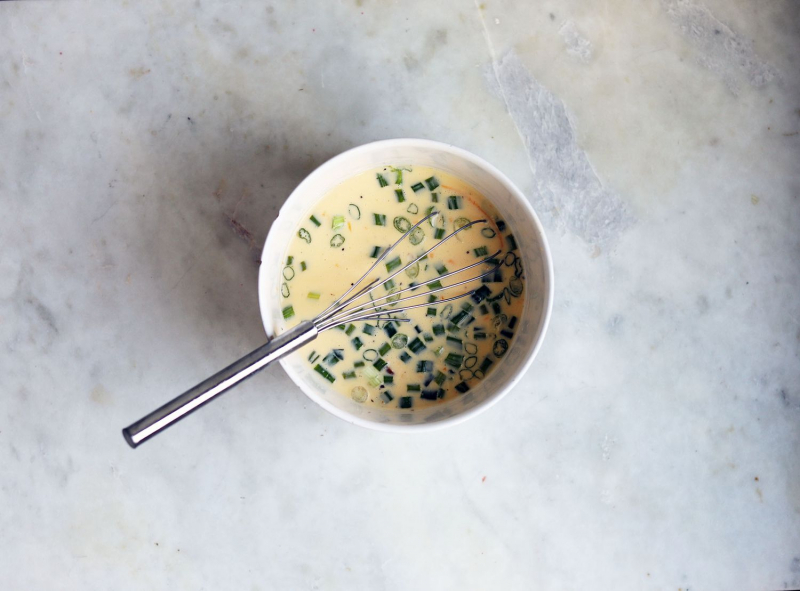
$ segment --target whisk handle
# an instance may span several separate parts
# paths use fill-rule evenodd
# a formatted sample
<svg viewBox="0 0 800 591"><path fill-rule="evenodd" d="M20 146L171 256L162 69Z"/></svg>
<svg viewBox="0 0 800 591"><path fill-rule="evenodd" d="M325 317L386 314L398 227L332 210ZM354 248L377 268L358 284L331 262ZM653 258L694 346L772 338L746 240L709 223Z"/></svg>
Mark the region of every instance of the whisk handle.
<svg viewBox="0 0 800 591"><path fill-rule="evenodd" d="M123 436L130 446L134 448L191 413L229 389L267 366L274 361L293 351L316 338L318 331L312 322L303 322L258 348L129 426L123 430Z"/></svg>

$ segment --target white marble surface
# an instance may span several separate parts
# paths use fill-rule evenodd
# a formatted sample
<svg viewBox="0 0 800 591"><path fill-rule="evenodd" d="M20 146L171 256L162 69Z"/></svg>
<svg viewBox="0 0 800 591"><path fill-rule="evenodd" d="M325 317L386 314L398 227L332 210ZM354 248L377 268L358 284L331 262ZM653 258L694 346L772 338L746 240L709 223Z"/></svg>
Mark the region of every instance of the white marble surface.
<svg viewBox="0 0 800 591"><path fill-rule="evenodd" d="M4 589L769 589L800 588L800 135L800 3L690 0L372 2L361 0L311 3L0 2L0 585ZM312 168L343 149L378 138L424 136L453 143L493 161L519 184L545 219L556 264L556 304L548 340L522 385L486 415L449 430L411 437L380 434L347 425L314 406L276 366L137 451L126 448L119 428L263 341L255 293L259 248L283 198Z"/></svg>

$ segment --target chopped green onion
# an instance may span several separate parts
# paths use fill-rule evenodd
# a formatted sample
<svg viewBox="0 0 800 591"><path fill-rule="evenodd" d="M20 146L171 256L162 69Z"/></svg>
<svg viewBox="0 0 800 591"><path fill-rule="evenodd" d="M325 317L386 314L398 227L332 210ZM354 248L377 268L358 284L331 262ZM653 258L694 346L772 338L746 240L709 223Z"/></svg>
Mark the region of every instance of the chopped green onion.
<svg viewBox="0 0 800 591"><path fill-rule="evenodd" d="M378 357L378 352L374 349L367 349L362 355L363 358L368 361L375 361Z"/></svg>
<svg viewBox="0 0 800 591"><path fill-rule="evenodd" d="M433 371L434 366L433 361L425 360L423 361L418 361L416 367L416 373L429 373Z"/></svg>
<svg viewBox="0 0 800 591"><path fill-rule="evenodd" d="M432 202L436 203L439 201L438 196L439 198L439 194L434 192L434 193L431 194L431 198Z"/></svg>
<svg viewBox="0 0 800 591"><path fill-rule="evenodd" d="M452 210L461 209L462 207L462 196L449 196L447 201L448 209Z"/></svg>
<svg viewBox="0 0 800 591"><path fill-rule="evenodd" d="M452 337L448 335L446 338L447 344L452 346L458 349L462 349L463 347L463 343L462 339L456 337Z"/></svg>
<svg viewBox="0 0 800 591"><path fill-rule="evenodd" d="M463 356L459 354L453 353L448 353L445 359L445 364L456 369L460 367L463 361Z"/></svg>
<svg viewBox="0 0 800 591"><path fill-rule="evenodd" d="M314 370L327 380L332 383L335 381L335 377L319 364L314 367Z"/></svg>
<svg viewBox="0 0 800 591"><path fill-rule="evenodd" d="M421 391L421 387L420 384L407 384L407 391L410 392L417 392Z"/></svg>
<svg viewBox="0 0 800 591"><path fill-rule="evenodd" d="M366 389L361 386L357 386L352 389L351 394L352 399L357 402L360 403L366 402L368 397L368 393Z"/></svg>
<svg viewBox="0 0 800 591"><path fill-rule="evenodd" d="M417 214L419 210L418 206L416 204L412 203L411 203L407 209L407 212L413 214Z"/></svg>
<svg viewBox="0 0 800 591"><path fill-rule="evenodd" d="M406 232L413 226L408 219L402 216L398 216L394 218L393 223L395 229L402 233Z"/></svg>
<svg viewBox="0 0 800 591"><path fill-rule="evenodd" d="M437 289L443 287L442 282L438 279L434 281L426 284L429 289L434 290L432 289Z"/></svg>
<svg viewBox="0 0 800 591"><path fill-rule="evenodd" d="M438 300L437 296L433 294L429 294L428 301L430 304Z"/></svg>
<svg viewBox="0 0 800 591"><path fill-rule="evenodd" d="M419 272L419 265L418 263L414 263L414 264L406 268L405 271L406 275L412 279L418 276Z"/></svg>
<svg viewBox="0 0 800 591"><path fill-rule="evenodd" d="M462 394L466 392L470 389L468 384L463 381L461 382L455 386L455 388L458 392Z"/></svg>
<svg viewBox="0 0 800 591"><path fill-rule="evenodd" d="M292 265L293 261L293 256L289 255L288 257L287 255L287 260L286 265L288 266Z"/></svg>
<svg viewBox="0 0 800 591"><path fill-rule="evenodd" d="M284 281L281 286L281 293L284 298L288 298L290 294L290 291L288 286Z"/></svg>
<svg viewBox="0 0 800 591"><path fill-rule="evenodd" d="M392 346L387 342L382 345L381 346L378 350L379 355L383 356L391 350Z"/></svg>
<svg viewBox="0 0 800 591"><path fill-rule="evenodd" d="M440 371L439 370L434 378L434 380L440 387L445 382L446 378L446 374Z"/></svg>
<svg viewBox="0 0 800 591"><path fill-rule="evenodd" d="M404 397L400 397L398 403L398 407L402 409L411 408L413 405L413 401L412 397L408 396Z"/></svg>
<svg viewBox="0 0 800 591"><path fill-rule="evenodd" d="M388 337L390 338L394 336L397 332L397 331L394 327L392 322L391 321L387 321L384 326L384 330Z"/></svg>
<svg viewBox="0 0 800 591"><path fill-rule="evenodd" d="M424 180L426 184L428 188L428 189L432 191L438 187L439 187L439 183L437 179L432 176Z"/></svg>
<svg viewBox="0 0 800 591"><path fill-rule="evenodd" d="M435 317L437 316L437 312L436 308L432 307L428 307L426 311L426 316L430 316Z"/></svg>
<svg viewBox="0 0 800 591"><path fill-rule="evenodd" d="M505 230L506 226L505 222L499 219L496 219L495 221L498 228L501 232Z"/></svg>
<svg viewBox="0 0 800 591"><path fill-rule="evenodd" d="M482 246L477 248L473 249L473 251L476 257L488 256L488 250L486 246Z"/></svg>
<svg viewBox="0 0 800 591"><path fill-rule="evenodd" d="M385 226L386 224L386 215L382 214L379 214L375 213L374 215L373 213L374 224L380 226Z"/></svg>
<svg viewBox="0 0 800 591"><path fill-rule="evenodd" d="M397 334L392 337L391 341L392 347L398 349L402 349L407 345L408 341L408 337L403 334Z"/></svg>
<svg viewBox="0 0 800 591"><path fill-rule="evenodd" d="M402 189L396 189L395 192L397 199L398 202L401 203L405 201L405 197Z"/></svg>
<svg viewBox="0 0 800 591"><path fill-rule="evenodd" d="M309 219L310 219L311 222L315 224L315 226L319 227L321 224L317 218L313 215L311 215Z"/></svg>
<svg viewBox="0 0 800 591"><path fill-rule="evenodd" d="M373 258L377 258L379 257L382 250L382 248L378 246L374 246L371 252L370 257Z"/></svg>
<svg viewBox="0 0 800 591"><path fill-rule="evenodd" d="M344 227L346 223L344 215L335 215L332 219L332 230L337 231Z"/></svg>
<svg viewBox="0 0 800 591"><path fill-rule="evenodd" d="M445 230L441 228L439 228L435 230L434 234L434 238L439 240L443 238L445 234Z"/></svg>
<svg viewBox="0 0 800 591"><path fill-rule="evenodd" d="M396 172L395 183L397 185L401 185L403 182L403 175L402 173L403 169L399 168L395 169L392 169Z"/></svg>
<svg viewBox="0 0 800 591"><path fill-rule="evenodd" d="M487 356L481 364L479 370L485 373L488 369L493 363L493 360Z"/></svg>
<svg viewBox="0 0 800 591"><path fill-rule="evenodd" d="M292 318L295 314L294 310L292 305L291 305L284 308L283 307L282 314L284 319Z"/></svg>
<svg viewBox="0 0 800 591"><path fill-rule="evenodd" d="M500 334L505 337L510 339L513 338L513 331L507 330L508 329L504 329L500 331Z"/></svg>
<svg viewBox="0 0 800 591"><path fill-rule="evenodd" d="M399 256L398 256L387 262L386 265L387 272L391 273L393 270L402 265L402 262Z"/></svg>
<svg viewBox="0 0 800 591"><path fill-rule="evenodd" d="M508 348L508 342L504 339L499 339L494 343L492 352L498 357L502 357L506 352Z"/></svg>
<svg viewBox="0 0 800 591"><path fill-rule="evenodd" d="M380 358L373 363L373 367L376 369L380 370L384 368L384 367L389 364L384 360Z"/></svg>
<svg viewBox="0 0 800 591"><path fill-rule="evenodd" d="M509 246L509 250L513 251L517 249L519 247L518 246L514 237L511 233L505 238L507 238Z"/></svg>
<svg viewBox="0 0 800 591"><path fill-rule="evenodd" d="M443 354L444 350L444 346L440 346L433 350L435 356L438 357L439 357Z"/></svg>
<svg viewBox="0 0 800 591"><path fill-rule="evenodd" d="M311 241L311 236L309 232L304 228L301 228L298 232L298 236L303 240L310 244Z"/></svg>
<svg viewBox="0 0 800 591"><path fill-rule="evenodd" d="M382 377L377 369L371 366L365 366L362 372L364 377L367 378L368 382L371 386L376 387L383 383Z"/></svg>
<svg viewBox="0 0 800 591"><path fill-rule="evenodd" d="M354 324L349 324L345 332L348 336L352 334L355 331L356 327Z"/></svg>
<svg viewBox="0 0 800 591"><path fill-rule="evenodd" d="M286 281L290 281L294 278L295 274L295 273L292 267L288 266L284 267L284 268L282 273L284 278Z"/></svg>
<svg viewBox="0 0 800 591"><path fill-rule="evenodd" d="M415 246L419 244L423 241L425 236L424 231L421 227L414 228L409 236L409 242Z"/></svg>
<svg viewBox="0 0 800 591"><path fill-rule="evenodd" d="M415 192L417 192L423 189L424 189L424 187L423 183L419 182L411 186L411 189Z"/></svg>
<svg viewBox="0 0 800 591"><path fill-rule="evenodd" d="M308 299L313 299L317 300L319 299L321 294L318 292L309 292L307 296Z"/></svg>
<svg viewBox="0 0 800 591"><path fill-rule="evenodd" d="M362 329L363 333L370 335L374 335L375 329L375 327L369 324L365 323Z"/></svg>
<svg viewBox="0 0 800 591"><path fill-rule="evenodd" d="M340 234L336 234L331 238L330 242L330 246L334 248L338 248L339 247L345 242L345 238Z"/></svg>
<svg viewBox="0 0 800 591"><path fill-rule="evenodd" d="M417 337L408 344L408 348L414 353L417 354L422 350L426 348L423 342Z"/></svg>
<svg viewBox="0 0 800 591"><path fill-rule="evenodd" d="M509 292L516 297L522 294L523 288L523 284L522 280L517 277L512 277L509 281Z"/></svg>
<svg viewBox="0 0 800 591"><path fill-rule="evenodd" d="M434 340L433 336L429 333L423 333L423 339L426 340L424 341L429 343L432 342Z"/></svg>
<svg viewBox="0 0 800 591"><path fill-rule="evenodd" d="M357 220L360 219L361 215L360 208L355 204L350 204L348 207L348 214L352 217Z"/></svg>
<svg viewBox="0 0 800 591"><path fill-rule="evenodd" d="M377 174L377 179L380 187L384 187L388 186L388 183L385 178L381 174Z"/></svg>
<svg viewBox="0 0 800 591"><path fill-rule="evenodd" d="M384 375L383 378L383 383L386 384L390 384L394 382L394 376L390 375Z"/></svg>
<svg viewBox="0 0 800 591"><path fill-rule="evenodd" d="M488 238L492 238L496 236L496 232L491 228L486 227L482 229L481 228L481 233L484 237Z"/></svg>
<svg viewBox="0 0 800 591"><path fill-rule="evenodd" d="M305 261L302 261L300 264L301 271L305 271L307 269L307 265Z"/></svg>
<svg viewBox="0 0 800 591"><path fill-rule="evenodd" d="M359 337L354 337L351 341L356 350L360 350L361 347L362 349L363 343Z"/></svg>
<svg viewBox="0 0 800 591"><path fill-rule="evenodd" d="M380 398L383 403L387 403L391 402L394 398L391 392L387 391L383 391L380 395Z"/></svg>
<svg viewBox="0 0 800 591"><path fill-rule="evenodd" d="M395 283L391 278L383 283L383 285L386 290L386 291L390 291L395 287ZM388 270L388 266L387 264L387 268ZM392 300L388 300L386 301L390 301Z"/></svg>
<svg viewBox="0 0 800 591"><path fill-rule="evenodd" d="M442 275L448 272L448 271L447 267L443 264L439 263L441 264L436 265L435 268L438 274Z"/></svg>
<svg viewBox="0 0 800 591"><path fill-rule="evenodd" d="M400 355L400 359L405 363L407 363L410 359L411 361L411 357L407 352L403 351Z"/></svg>
<svg viewBox="0 0 800 591"><path fill-rule="evenodd" d="M356 377L356 373L353 369L353 371L342 372L344 373L342 375L344 379L352 379Z"/></svg>
<svg viewBox="0 0 800 591"><path fill-rule="evenodd" d="M452 314L453 307L451 304L447 304L442 310L440 313L440 317L445 318L449 318Z"/></svg>
<svg viewBox="0 0 800 591"><path fill-rule="evenodd" d="M477 362L477 357L474 355L472 355L467 357L464 361L464 366L469 369L474 367ZM477 347L475 347L475 351L472 352L474 353L478 352L477 351Z"/></svg>
<svg viewBox="0 0 800 591"><path fill-rule="evenodd" d="M328 365L334 365L344 358L343 349L333 349L322 361Z"/></svg>
<svg viewBox="0 0 800 591"><path fill-rule="evenodd" d="M313 349L309 355L308 360L313 362L313 359L316 353Z"/></svg>
<svg viewBox="0 0 800 591"><path fill-rule="evenodd" d="M445 329L443 325L444 324L434 324L432 328L434 335L441 336L439 335L445 334Z"/></svg>

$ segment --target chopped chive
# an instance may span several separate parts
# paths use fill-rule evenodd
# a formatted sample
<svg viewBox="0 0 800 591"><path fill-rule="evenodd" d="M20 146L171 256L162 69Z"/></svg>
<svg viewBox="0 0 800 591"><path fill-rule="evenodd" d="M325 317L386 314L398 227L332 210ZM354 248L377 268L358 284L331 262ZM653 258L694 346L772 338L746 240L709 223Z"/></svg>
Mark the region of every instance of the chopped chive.
<svg viewBox="0 0 800 591"><path fill-rule="evenodd" d="M416 204L412 203L411 203L407 209L407 212L413 214L417 214L419 210L418 206Z"/></svg>
<svg viewBox="0 0 800 591"><path fill-rule="evenodd" d="M387 342L386 342L378 349L379 355L383 356L387 353L392 349L392 346Z"/></svg>
<svg viewBox="0 0 800 591"><path fill-rule="evenodd" d="M425 345L419 337L417 337L409 343L408 347L412 352L416 354L426 348Z"/></svg>
<svg viewBox="0 0 800 591"><path fill-rule="evenodd" d="M307 269L307 265L305 261L302 261L300 264L301 271L305 271Z"/></svg>
<svg viewBox="0 0 800 591"><path fill-rule="evenodd" d="M408 337L403 334L397 334L392 337L391 341L392 347L398 349L402 349L407 345L408 341Z"/></svg>
<svg viewBox="0 0 800 591"><path fill-rule="evenodd" d="M387 272L391 273L393 270L402 265L402 263L401 258L399 256L395 257L386 263L386 266Z"/></svg>
<svg viewBox="0 0 800 591"><path fill-rule="evenodd" d="M448 209L452 210L461 209L462 207L462 196L449 196L447 201Z"/></svg>
<svg viewBox="0 0 800 591"><path fill-rule="evenodd" d="M345 217L342 215L335 215L332 219L332 228L335 232L339 230L345 226Z"/></svg>
<svg viewBox="0 0 800 591"><path fill-rule="evenodd" d="M312 355L309 359L310 363L314 363L319 359L320 355L318 354L312 354Z"/></svg>
<svg viewBox="0 0 800 591"><path fill-rule="evenodd" d="M439 240L443 238L445 235L445 230L441 228L437 228L434 233L434 238Z"/></svg>
<svg viewBox="0 0 800 591"><path fill-rule="evenodd" d="M340 234L336 234L331 238L330 242L330 246L334 248L338 248L339 247L345 242L345 238Z"/></svg>
<svg viewBox="0 0 800 591"><path fill-rule="evenodd" d="M352 371L343 372L342 377L345 379L352 379L356 377L356 373L354 370Z"/></svg>
<svg viewBox="0 0 800 591"><path fill-rule="evenodd" d="M386 361L381 358L378 358L373 364L373 368L380 370L387 366L388 364Z"/></svg>
<svg viewBox="0 0 800 591"><path fill-rule="evenodd" d="M423 183L419 182L411 186L411 189L415 192L417 192L423 189L424 189L424 187Z"/></svg>
<svg viewBox="0 0 800 591"><path fill-rule="evenodd" d="M388 186L388 183L384 177L384 176L378 173L376 176L380 187L384 187Z"/></svg>
<svg viewBox="0 0 800 591"><path fill-rule="evenodd" d="M453 353L448 353L445 359L445 364L456 369L460 367L463 361L463 356L459 354Z"/></svg>
<svg viewBox="0 0 800 591"><path fill-rule="evenodd" d="M428 188L428 189L432 191L438 187L439 187L439 183L437 179L432 176L424 180L426 184Z"/></svg>
<svg viewBox="0 0 800 591"><path fill-rule="evenodd" d="M384 214L379 214L375 213L373 214L374 224L380 226L385 226L386 224L386 215Z"/></svg>
<svg viewBox="0 0 800 591"><path fill-rule="evenodd" d="M403 351L400 355L400 360L406 363L411 360L411 357L407 352Z"/></svg>
<svg viewBox="0 0 800 591"><path fill-rule="evenodd" d="M442 275L448 272L448 271L447 267L443 264L440 263L435 266L436 272L440 275Z"/></svg>
<svg viewBox="0 0 800 591"><path fill-rule="evenodd" d="M307 298L309 299L313 299L317 300L320 299L320 293L318 292L308 292Z"/></svg>
<svg viewBox="0 0 800 591"><path fill-rule="evenodd" d="M387 391L383 391L380 395L380 398L382 402L387 403L391 402L394 398L391 392Z"/></svg>
<svg viewBox="0 0 800 591"><path fill-rule="evenodd" d="M309 219L310 219L311 222L315 224L315 226L319 227L321 224L317 218L313 215L311 215Z"/></svg>
<svg viewBox="0 0 800 591"><path fill-rule="evenodd" d="M282 311L283 318L286 319L293 317L295 314L292 304L291 306L284 307Z"/></svg>
<svg viewBox="0 0 800 591"><path fill-rule="evenodd" d="M349 324L346 330L345 329L345 333L349 336L356 330L356 326L353 324Z"/></svg>
<svg viewBox="0 0 800 591"><path fill-rule="evenodd" d="M437 324L433 325L432 330L434 334L435 335L439 336L445 333L445 329L443 325L441 324Z"/></svg>
<svg viewBox="0 0 800 591"><path fill-rule="evenodd" d="M437 289L443 287L441 281L437 280L434 281L426 284L429 289L434 290L432 289Z"/></svg>
<svg viewBox="0 0 800 591"><path fill-rule="evenodd" d="M486 246L483 246L473 249L473 251L476 257L479 257L486 256L489 254Z"/></svg>
<svg viewBox="0 0 800 591"><path fill-rule="evenodd" d="M312 350L308 357L308 360L311 361L312 361L312 359L316 353L314 350Z"/></svg>
<svg viewBox="0 0 800 591"><path fill-rule="evenodd" d="M487 286L483 285L475 290L471 296L471 298L476 304L481 302L487 297L491 294L491 290Z"/></svg>
<svg viewBox="0 0 800 591"><path fill-rule="evenodd" d="M335 377L319 364L314 367L314 370L327 380L332 383L335 381Z"/></svg>
<svg viewBox="0 0 800 591"><path fill-rule="evenodd" d="M311 241L311 236L309 232L304 228L301 228L298 232L298 236L303 240L310 244Z"/></svg>
<svg viewBox="0 0 800 591"><path fill-rule="evenodd" d="M410 392L417 392L421 391L421 386L418 384L407 384L407 391Z"/></svg>
<svg viewBox="0 0 800 591"><path fill-rule="evenodd" d="M365 362L362 360L361 360L354 362L354 364L353 364L355 368L360 368L365 366Z"/></svg>
<svg viewBox="0 0 800 591"><path fill-rule="evenodd" d="M426 316L430 316L435 317L437 316L437 312L436 308L432 307L428 307L426 312Z"/></svg>
<svg viewBox="0 0 800 591"><path fill-rule="evenodd" d="M409 408L413 407L413 401L412 397L408 396L404 397L400 397L398 403L398 407L402 409Z"/></svg>
<svg viewBox="0 0 800 591"><path fill-rule="evenodd" d="M458 349L462 349L463 347L463 343L462 339L456 337L452 337L448 335L446 338L447 344L452 346Z"/></svg>
<svg viewBox="0 0 800 591"><path fill-rule="evenodd" d="M293 261L293 256L289 255L288 257L287 255L287 260L286 265L288 266L292 265Z"/></svg>
<svg viewBox="0 0 800 591"><path fill-rule="evenodd" d="M463 381L461 382L455 386L455 388L458 392L462 394L466 392L470 389L468 384Z"/></svg>
<svg viewBox="0 0 800 591"><path fill-rule="evenodd" d="M431 201L435 203L437 203L439 200L439 194L434 192L434 193L431 194Z"/></svg>
<svg viewBox="0 0 800 591"><path fill-rule="evenodd" d="M363 344L363 343L359 337L354 337L351 341L356 350L360 350L362 348Z"/></svg>
<svg viewBox="0 0 800 591"><path fill-rule="evenodd" d="M374 335L375 327L369 324L365 323L362 329L363 333L370 335Z"/></svg>
<svg viewBox="0 0 800 591"><path fill-rule="evenodd" d="M370 257L373 258L377 258L379 257L382 250L382 248L378 246L374 246L371 252Z"/></svg>
<svg viewBox="0 0 800 591"><path fill-rule="evenodd" d="M509 250L513 251L517 249L519 247L518 246L514 237L512 234L508 234L506 238L507 238L509 246Z"/></svg>
<svg viewBox="0 0 800 591"><path fill-rule="evenodd" d="M403 178L402 169L398 168L399 169L394 169L396 174L395 184L400 186L403 182Z"/></svg>
<svg viewBox="0 0 800 591"><path fill-rule="evenodd" d="M397 199L398 202L401 203L405 201L405 197L402 189L396 189L395 192Z"/></svg>

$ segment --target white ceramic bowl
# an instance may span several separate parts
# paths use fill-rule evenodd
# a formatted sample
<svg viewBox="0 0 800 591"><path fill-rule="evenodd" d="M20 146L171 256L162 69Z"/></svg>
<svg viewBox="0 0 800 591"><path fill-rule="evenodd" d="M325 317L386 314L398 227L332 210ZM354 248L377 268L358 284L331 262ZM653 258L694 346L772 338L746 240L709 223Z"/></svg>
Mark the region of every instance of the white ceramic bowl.
<svg viewBox="0 0 800 591"><path fill-rule="evenodd" d="M383 409L362 405L330 389L315 375L301 351L280 360L283 368L307 396L337 417L365 427L387 431L403 431L432 429L458 423L490 407L508 393L525 373L541 346L551 315L553 295L553 273L551 255L541 223L524 195L495 167L471 153L444 143L417 139L393 139L366 144L344 152L323 164L302 181L285 202L266 239L259 276L259 301L264 327L268 335L273 335L282 316L279 289L285 251L300 223L327 192L343 181L361 172L381 166L405 164L434 167L453 174L473 186L495 205L517 240L525 272L524 311L511 346L501 362L481 381L467 393L443 404L411 412L394 409Z"/></svg>

